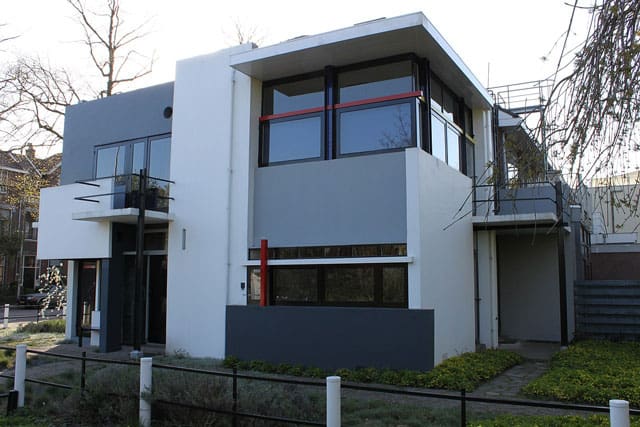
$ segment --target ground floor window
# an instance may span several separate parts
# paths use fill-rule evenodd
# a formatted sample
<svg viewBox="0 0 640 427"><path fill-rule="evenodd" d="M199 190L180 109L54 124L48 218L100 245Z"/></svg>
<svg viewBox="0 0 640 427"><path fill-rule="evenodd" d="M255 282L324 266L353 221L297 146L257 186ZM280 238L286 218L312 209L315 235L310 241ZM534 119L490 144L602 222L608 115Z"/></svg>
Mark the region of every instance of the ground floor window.
<svg viewBox="0 0 640 427"><path fill-rule="evenodd" d="M408 303L407 290L408 286L407 271L407 264L401 263L391 264L358 264L334 265L270 266L268 270L268 300L270 305L311 305L334 306L393 307L407 308ZM260 300L260 267L249 267L248 272L248 281L249 285L248 300L249 304L258 304Z"/></svg>

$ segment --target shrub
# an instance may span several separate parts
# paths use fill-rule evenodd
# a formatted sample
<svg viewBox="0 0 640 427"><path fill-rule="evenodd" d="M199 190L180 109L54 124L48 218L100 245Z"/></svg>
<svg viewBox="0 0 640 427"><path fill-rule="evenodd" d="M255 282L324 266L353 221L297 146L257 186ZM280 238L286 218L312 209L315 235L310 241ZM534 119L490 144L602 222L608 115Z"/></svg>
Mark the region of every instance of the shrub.
<svg viewBox="0 0 640 427"><path fill-rule="evenodd" d="M549 371L523 388L523 392L528 396L556 400L601 405L607 405L610 399L627 399L632 407L640 407L640 343L618 343L603 341L583 341L570 346L567 350L557 353L552 359Z"/></svg>
<svg viewBox="0 0 640 427"><path fill-rule="evenodd" d="M33 322L20 326L17 330L18 333L64 333L66 323L64 319L54 319L50 320L42 321L37 323Z"/></svg>
<svg viewBox="0 0 640 427"><path fill-rule="evenodd" d="M502 350L487 350L475 353L468 353L448 359L429 372L369 368L339 369L332 373L339 376L345 381L350 381L368 383L374 383L410 387L422 387L472 391L480 384L494 377L505 370L523 361L522 357L513 352ZM306 368L284 364L276 366L263 361L240 361L237 357L229 356L223 362L224 367L233 368L270 373L274 372L285 375L303 376L322 378L332 374L330 372L317 368Z"/></svg>

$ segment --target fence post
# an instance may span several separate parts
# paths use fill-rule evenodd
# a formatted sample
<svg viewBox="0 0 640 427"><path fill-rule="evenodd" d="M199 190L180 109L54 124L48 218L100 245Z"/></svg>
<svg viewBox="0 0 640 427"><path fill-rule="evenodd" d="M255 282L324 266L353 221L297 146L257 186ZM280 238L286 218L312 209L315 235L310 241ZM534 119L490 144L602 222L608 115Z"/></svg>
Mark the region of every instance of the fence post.
<svg viewBox="0 0 640 427"><path fill-rule="evenodd" d="M26 356L27 344L17 344L16 347L16 357L14 371L14 388L18 393L18 407L23 407L25 399L25 389L26 367Z"/></svg>
<svg viewBox="0 0 640 427"><path fill-rule="evenodd" d="M462 427L466 427L466 393L465 389L461 389L461 413L460 417L461 421L461 425Z"/></svg>
<svg viewBox="0 0 640 427"><path fill-rule="evenodd" d="M610 411L610 427L630 427L629 406L629 401L613 399L609 401Z"/></svg>
<svg viewBox="0 0 640 427"><path fill-rule="evenodd" d="M82 351L81 370L81 382L80 386L81 390L81 393L84 393L86 384L86 351Z"/></svg>
<svg viewBox="0 0 640 427"><path fill-rule="evenodd" d="M151 405L145 395L152 392L152 357L144 357L140 359L140 388L139 411L139 418L140 426L145 427L149 427L151 424Z"/></svg>
<svg viewBox="0 0 640 427"><path fill-rule="evenodd" d="M233 367L232 390L232 413L233 411L232 419L232 423L233 427L237 427L237 403L238 399L237 378L237 367Z"/></svg>
<svg viewBox="0 0 640 427"><path fill-rule="evenodd" d="M19 392L15 390L10 390L9 393L7 401L7 406L6 415L8 416L12 413L17 409Z"/></svg>
<svg viewBox="0 0 640 427"><path fill-rule="evenodd" d="M330 376L326 378L326 423L327 427L341 427L341 378L338 376Z"/></svg>
<svg viewBox="0 0 640 427"><path fill-rule="evenodd" d="M4 307L4 317L3 321L4 329L7 329L9 325L9 314L10 306L9 304L5 304Z"/></svg>

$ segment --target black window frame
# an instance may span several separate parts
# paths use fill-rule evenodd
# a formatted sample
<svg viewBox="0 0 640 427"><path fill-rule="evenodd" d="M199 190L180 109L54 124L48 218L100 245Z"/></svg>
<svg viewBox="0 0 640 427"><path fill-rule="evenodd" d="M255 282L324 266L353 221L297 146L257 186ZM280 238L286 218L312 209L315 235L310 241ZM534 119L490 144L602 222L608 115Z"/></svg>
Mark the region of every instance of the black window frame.
<svg viewBox="0 0 640 427"><path fill-rule="evenodd" d="M368 98L361 101L355 101L356 105L349 105L355 102L347 102L345 106L341 106L338 100L339 87L338 82L339 74L398 62L409 61L412 68L412 73L414 93L420 93L420 60L413 52L336 67L327 66L324 70L267 81L263 83L262 114L260 120L258 162L259 167L275 166L285 164L312 161L325 160L403 150L408 147L364 151L342 155L339 150L338 143L338 111L352 111L405 102L411 103L412 133L411 146L418 146L418 120L417 107L413 102L421 96L415 96L370 103ZM311 117L316 115L322 117L321 122L322 127L320 156L312 158L296 159L274 162L269 160L269 147L270 141L269 126L270 122L286 121L305 116ZM272 109L266 106L264 92L278 85L319 77L324 75L324 104L321 111L307 112L303 109L298 116L295 111L276 114L270 114Z"/></svg>
<svg viewBox="0 0 640 427"><path fill-rule="evenodd" d="M408 309L408 263L353 263L351 264L317 264L268 266L268 292L269 305L294 306L316 306L339 307L386 308L395 308ZM335 269L360 268L373 268L374 292L373 302L333 301L328 301L326 293L326 281L328 269ZM278 301L275 294L274 271L280 269L303 269L316 270L317 293L318 298L316 302L302 301ZM384 293L383 272L384 268L402 268L404 281L402 301L398 303L384 303ZM247 304L253 305L259 302L251 299L252 289L251 277L260 267L247 267Z"/></svg>

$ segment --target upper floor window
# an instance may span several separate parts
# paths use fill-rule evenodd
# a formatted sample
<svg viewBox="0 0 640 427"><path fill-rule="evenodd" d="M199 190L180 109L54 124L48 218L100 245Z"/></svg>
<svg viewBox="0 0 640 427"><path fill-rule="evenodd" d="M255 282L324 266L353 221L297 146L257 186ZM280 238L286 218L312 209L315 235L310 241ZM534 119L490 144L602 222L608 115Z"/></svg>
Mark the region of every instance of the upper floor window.
<svg viewBox="0 0 640 427"><path fill-rule="evenodd" d="M95 179L113 177L115 186L114 207L134 206L136 197L130 192L138 190L140 182L138 175L141 169L146 169L147 177L147 189L151 197L149 209L164 210L168 208L170 170L170 135L153 137L96 147L95 156Z"/></svg>
<svg viewBox="0 0 640 427"><path fill-rule="evenodd" d="M400 150L414 146L422 146L433 155L469 176L473 176L473 139L471 111L460 98L435 76L430 74L427 64L410 54L397 57L337 68L327 67L325 71L264 83L259 164L263 166L292 162L327 159L370 153ZM421 96L430 87L431 101L426 101ZM428 129L429 117L431 125L430 133Z"/></svg>
<svg viewBox="0 0 640 427"><path fill-rule="evenodd" d="M324 78L320 76L265 87L263 97L264 125L262 129L263 135L263 143L261 152L262 162L266 164L312 159L320 159L323 155Z"/></svg>
<svg viewBox="0 0 640 427"><path fill-rule="evenodd" d="M338 154L343 155L405 148L416 144L416 82L413 62L408 60L338 73L338 103L335 107L336 113Z"/></svg>
<svg viewBox="0 0 640 427"><path fill-rule="evenodd" d="M271 165L286 162L325 159L368 152L400 149L416 144L416 99L421 93L416 90L416 67L412 60L406 59L366 66L351 66L340 69L328 69L324 72L265 84L263 91L263 111L261 132L260 165Z"/></svg>

